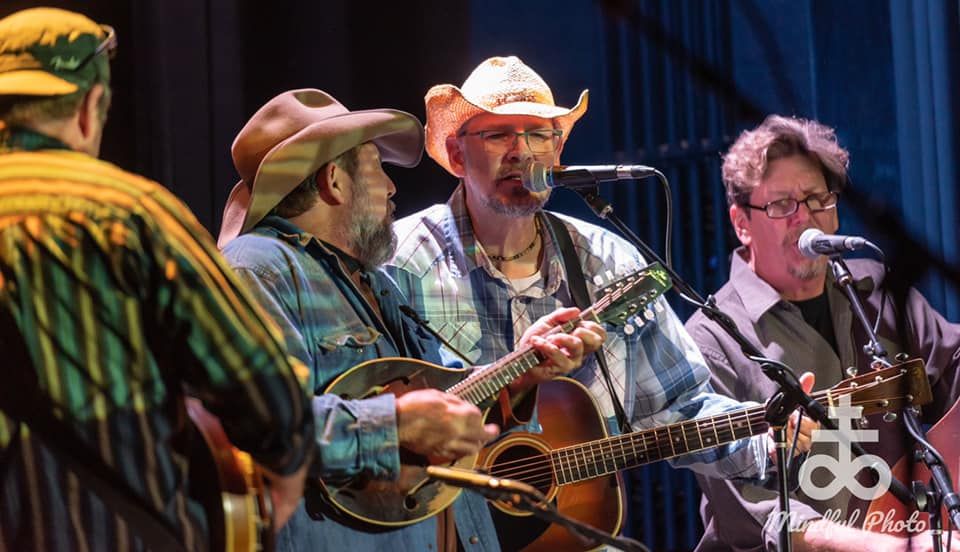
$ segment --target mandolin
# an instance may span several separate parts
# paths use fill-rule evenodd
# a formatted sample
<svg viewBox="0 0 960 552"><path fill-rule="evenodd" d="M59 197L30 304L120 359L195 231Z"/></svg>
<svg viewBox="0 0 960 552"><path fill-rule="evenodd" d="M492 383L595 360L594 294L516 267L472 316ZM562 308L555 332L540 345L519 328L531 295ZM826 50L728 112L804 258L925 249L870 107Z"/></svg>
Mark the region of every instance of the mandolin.
<svg viewBox="0 0 960 552"><path fill-rule="evenodd" d="M340 485L320 481L324 497L321 506L323 513L346 523L387 527L398 527L416 523L438 513L453 503L462 490L431 479L426 475L426 465L436 465L472 468L478 455L464 457L454 462L442 462L401 450L401 467L399 479L395 481L384 481L361 477ZM543 361L534 349L528 347L512 353L492 364L469 372L461 369L452 369L409 358L381 358L362 363L345 372L324 390L346 399L365 399L389 392L399 396L410 391L427 388L442 389L487 411L502 387ZM599 293L600 299L576 318L552 330L558 332L570 332L581 320L592 319L600 323L621 324L633 319L641 325L641 312L647 319L654 316L652 309L663 307L652 302L669 288L671 283L664 269L658 264L654 263L602 289Z"/></svg>

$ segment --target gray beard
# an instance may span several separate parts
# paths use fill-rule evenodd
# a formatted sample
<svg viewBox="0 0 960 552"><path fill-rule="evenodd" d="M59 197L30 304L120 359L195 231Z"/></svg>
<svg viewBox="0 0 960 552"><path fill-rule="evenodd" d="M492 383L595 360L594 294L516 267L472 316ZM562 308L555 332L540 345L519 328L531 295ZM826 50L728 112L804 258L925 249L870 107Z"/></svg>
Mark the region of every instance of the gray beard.
<svg viewBox="0 0 960 552"><path fill-rule="evenodd" d="M375 268L379 267L392 258L396 250L397 242L397 237L392 227L392 217L388 216L381 220L375 220L364 214L355 217L351 222L349 242L351 249L355 254L360 262L367 268Z"/></svg>
<svg viewBox="0 0 960 552"><path fill-rule="evenodd" d="M499 202L493 198L484 196L483 201L484 205L496 214L518 218L522 217L531 216L543 208L548 198L546 198L542 201L537 201L521 204L504 204Z"/></svg>
<svg viewBox="0 0 960 552"><path fill-rule="evenodd" d="M792 276L800 280L807 281L813 280L820 277L825 274L826 267L826 263L821 261L816 262L801 266L788 266L788 273Z"/></svg>

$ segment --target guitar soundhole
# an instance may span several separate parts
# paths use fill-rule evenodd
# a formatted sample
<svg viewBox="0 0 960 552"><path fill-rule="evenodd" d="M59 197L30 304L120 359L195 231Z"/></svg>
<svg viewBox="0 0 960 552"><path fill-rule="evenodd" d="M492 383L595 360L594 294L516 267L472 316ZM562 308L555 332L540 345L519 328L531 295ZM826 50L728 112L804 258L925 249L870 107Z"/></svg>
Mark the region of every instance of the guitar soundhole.
<svg viewBox="0 0 960 552"><path fill-rule="evenodd" d="M502 452L495 460L489 471L492 476L517 480L529 484L548 496L553 486L553 475L549 458L539 450L531 446L523 445L513 445Z"/></svg>
<svg viewBox="0 0 960 552"><path fill-rule="evenodd" d="M419 507L419 502L416 497L417 496L412 495L408 495L403 499L404 507L409 511L416 511Z"/></svg>

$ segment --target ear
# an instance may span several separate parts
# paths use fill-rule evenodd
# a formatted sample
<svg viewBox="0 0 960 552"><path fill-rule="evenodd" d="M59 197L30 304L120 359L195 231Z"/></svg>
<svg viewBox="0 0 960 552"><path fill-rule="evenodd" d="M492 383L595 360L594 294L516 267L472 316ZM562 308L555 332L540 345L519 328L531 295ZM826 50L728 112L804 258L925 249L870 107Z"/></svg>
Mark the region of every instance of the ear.
<svg viewBox="0 0 960 552"><path fill-rule="evenodd" d="M341 169L333 162L329 162L316 172L315 179L315 183L320 199L331 206L336 206L343 205L347 200L347 184L345 181L346 172Z"/></svg>
<svg viewBox="0 0 960 552"><path fill-rule="evenodd" d="M84 96L79 107L78 118L79 127L81 134L86 141L92 138L97 131L102 122L99 113L99 104L105 91L104 87L100 82L92 86Z"/></svg>
<svg viewBox="0 0 960 552"><path fill-rule="evenodd" d="M735 204L730 206L729 211L729 217L735 233L739 241L745 246L749 246L752 241L752 236L748 216L745 210L740 206Z"/></svg>
<svg viewBox="0 0 960 552"><path fill-rule="evenodd" d="M450 167L456 177L463 178L465 175L465 159L463 150L457 137L453 135L447 137L445 144Z"/></svg>

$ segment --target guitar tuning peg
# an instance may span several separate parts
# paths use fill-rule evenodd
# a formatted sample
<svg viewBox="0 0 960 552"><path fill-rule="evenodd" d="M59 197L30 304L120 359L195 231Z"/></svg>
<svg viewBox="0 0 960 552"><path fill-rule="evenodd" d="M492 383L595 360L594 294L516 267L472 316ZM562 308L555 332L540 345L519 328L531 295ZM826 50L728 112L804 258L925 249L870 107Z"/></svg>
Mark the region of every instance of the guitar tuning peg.
<svg viewBox="0 0 960 552"><path fill-rule="evenodd" d="M849 366L851 367L847 367L845 371L848 377L855 377L857 374L857 368L854 366Z"/></svg>
<svg viewBox="0 0 960 552"><path fill-rule="evenodd" d="M865 417L861 417L859 420L859 428L864 429L868 428L870 427L868 419Z"/></svg>
<svg viewBox="0 0 960 552"><path fill-rule="evenodd" d="M624 334L628 335L632 335L636 330L636 329L633 324L629 323L626 323L623 328Z"/></svg>
<svg viewBox="0 0 960 552"><path fill-rule="evenodd" d="M663 303L657 302L653 304L655 311L659 313L663 313L664 312L664 308L662 304Z"/></svg>
<svg viewBox="0 0 960 552"><path fill-rule="evenodd" d="M887 411L889 412L884 413L883 418L882 416L883 421L888 423L897 421L898 415L896 412Z"/></svg>
<svg viewBox="0 0 960 552"><path fill-rule="evenodd" d="M613 281L614 279L614 275L611 270L606 270L605 273L606 281Z"/></svg>
<svg viewBox="0 0 960 552"><path fill-rule="evenodd" d="M602 286L604 282L602 275L598 274L596 274L593 279L593 283L597 286Z"/></svg>
<svg viewBox="0 0 960 552"><path fill-rule="evenodd" d="M656 317L654 313L650 308L646 308L643 313L645 318L648 320L652 320Z"/></svg>

